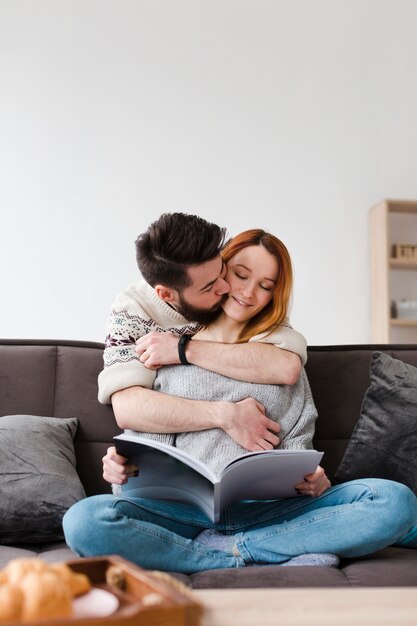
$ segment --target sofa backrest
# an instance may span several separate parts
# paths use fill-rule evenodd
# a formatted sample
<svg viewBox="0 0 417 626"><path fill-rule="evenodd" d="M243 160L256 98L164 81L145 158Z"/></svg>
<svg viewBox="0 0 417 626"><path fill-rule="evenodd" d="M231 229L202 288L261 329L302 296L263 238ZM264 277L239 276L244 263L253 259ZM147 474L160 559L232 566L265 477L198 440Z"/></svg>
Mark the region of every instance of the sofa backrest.
<svg viewBox="0 0 417 626"><path fill-rule="evenodd" d="M78 473L88 495L110 492L109 486L102 477L102 465L101 460L112 440L113 436L120 433L110 405L101 405L97 399L97 377L103 366L103 347L102 343L65 341L0 340L0 416L15 414L27 414L65 418L77 416L79 423L75 439L75 447Z"/></svg>
<svg viewBox="0 0 417 626"><path fill-rule="evenodd" d="M314 442L315 448L325 452L322 462L330 478L333 476L342 458L359 416L363 399L370 382L370 365L373 352L378 351L384 352L395 358L417 367L417 344L413 345L353 345L309 347L306 370L318 413Z"/></svg>
<svg viewBox="0 0 417 626"><path fill-rule="evenodd" d="M27 414L60 417L77 417L79 421L75 442L78 472L88 495L109 492L109 487L102 477L102 458L112 441L112 437L120 432L110 405L101 405L97 399L97 377L102 368L103 344L90 342L34 340L7 340L0 340L0 415ZM371 357L374 350L380 350L417 367L417 346L373 346L369 345L353 346L309 347L306 369L319 416L316 424L315 447L325 452L322 464L331 478L341 459L359 415L363 398L369 383L369 372Z"/></svg>

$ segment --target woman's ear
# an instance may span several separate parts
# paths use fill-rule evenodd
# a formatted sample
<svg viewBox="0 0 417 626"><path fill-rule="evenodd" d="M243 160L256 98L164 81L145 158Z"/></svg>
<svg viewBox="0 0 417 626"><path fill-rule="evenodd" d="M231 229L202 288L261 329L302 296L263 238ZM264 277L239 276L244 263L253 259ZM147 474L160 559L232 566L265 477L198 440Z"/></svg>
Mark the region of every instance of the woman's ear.
<svg viewBox="0 0 417 626"><path fill-rule="evenodd" d="M178 302L178 295L177 291L171 288L166 287L159 284L154 287L155 291L160 298L164 301L170 303L174 303Z"/></svg>

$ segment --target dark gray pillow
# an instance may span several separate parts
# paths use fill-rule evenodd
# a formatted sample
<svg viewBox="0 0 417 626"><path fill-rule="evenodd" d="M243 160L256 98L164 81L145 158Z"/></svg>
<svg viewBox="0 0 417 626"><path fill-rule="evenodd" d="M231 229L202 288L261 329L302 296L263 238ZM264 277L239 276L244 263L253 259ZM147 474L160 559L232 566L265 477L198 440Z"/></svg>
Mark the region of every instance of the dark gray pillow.
<svg viewBox="0 0 417 626"><path fill-rule="evenodd" d="M373 352L371 364L371 383L365 395L359 418L343 458L335 475L335 482L344 482L358 478L375 477L393 480L408 485L417 495L417 368L412 366L381 352Z"/></svg>
<svg viewBox="0 0 417 626"><path fill-rule="evenodd" d="M23 415L11 415L0 417L0 544L37 543L59 540L63 539L62 518L68 508L86 495L75 468L76 463L73 440L79 421L75 418L66 419Z"/></svg>

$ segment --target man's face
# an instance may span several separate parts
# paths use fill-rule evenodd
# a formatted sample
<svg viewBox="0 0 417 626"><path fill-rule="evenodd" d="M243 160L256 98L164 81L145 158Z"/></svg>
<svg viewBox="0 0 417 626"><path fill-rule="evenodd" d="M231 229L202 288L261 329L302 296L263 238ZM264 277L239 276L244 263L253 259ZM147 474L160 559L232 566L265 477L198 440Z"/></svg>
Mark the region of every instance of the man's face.
<svg viewBox="0 0 417 626"><path fill-rule="evenodd" d="M219 256L200 265L190 267L187 272L191 282L191 284L178 293L176 308L186 319L205 325L216 319L220 312L222 305L226 299L230 288L229 284L225 281L226 267L221 257Z"/></svg>

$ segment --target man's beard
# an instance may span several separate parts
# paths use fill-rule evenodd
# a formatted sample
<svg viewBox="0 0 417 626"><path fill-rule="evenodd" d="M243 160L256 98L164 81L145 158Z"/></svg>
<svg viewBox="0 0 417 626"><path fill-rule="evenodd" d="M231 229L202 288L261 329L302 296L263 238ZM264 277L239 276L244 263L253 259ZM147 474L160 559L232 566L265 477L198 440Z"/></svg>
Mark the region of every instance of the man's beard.
<svg viewBox="0 0 417 626"><path fill-rule="evenodd" d="M201 325L205 326L216 320L222 311L222 306L228 296L224 294L219 302L215 306L210 309L204 309L190 305L179 292L179 304L176 306L176 310L188 320L196 322Z"/></svg>

